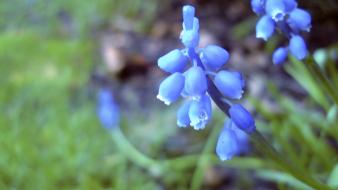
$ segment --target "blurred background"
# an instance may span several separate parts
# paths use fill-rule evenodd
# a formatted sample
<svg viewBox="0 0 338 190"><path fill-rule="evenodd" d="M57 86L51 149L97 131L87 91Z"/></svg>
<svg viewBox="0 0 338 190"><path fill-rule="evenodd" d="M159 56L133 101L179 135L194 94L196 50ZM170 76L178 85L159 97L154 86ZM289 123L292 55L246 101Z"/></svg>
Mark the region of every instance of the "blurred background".
<svg viewBox="0 0 338 190"><path fill-rule="evenodd" d="M156 99L159 82L167 75L157 68L157 59L172 49L182 47L179 40L182 23L181 8L185 3L194 4L200 23L201 40L199 45L217 44L227 49L232 56L226 68L242 71L247 81L245 97L242 102L255 116L258 128L267 138L287 159L307 169L311 174L338 189L338 131L337 108L323 91L321 85L302 64L293 59L283 67L271 65L271 54L276 47L287 42L281 35L276 35L267 43L256 39L254 29L258 17L250 10L250 1L202 0L190 1L168 0L164 1L148 0L100 0L94 1L70 0L1 0L0 6L0 189L188 189L192 186L202 189L309 189L291 176L276 169L272 163L252 147L246 154L227 162L222 162L217 159L201 160L194 165L183 166L164 175L151 171L132 162L121 153L109 132L102 127L97 116L97 92L104 87L112 92L120 110L122 131L133 146L142 153L157 160L171 159L187 155L214 155L216 139L211 135L214 128L220 131L225 117L215 106L213 120L205 130L197 132L191 129L179 129L176 125L176 112L179 102L168 107ZM338 36L338 2L334 0L310 1L298 0L299 6L309 11L313 18L312 31L304 36L317 63L337 90L338 84L337 64Z"/></svg>

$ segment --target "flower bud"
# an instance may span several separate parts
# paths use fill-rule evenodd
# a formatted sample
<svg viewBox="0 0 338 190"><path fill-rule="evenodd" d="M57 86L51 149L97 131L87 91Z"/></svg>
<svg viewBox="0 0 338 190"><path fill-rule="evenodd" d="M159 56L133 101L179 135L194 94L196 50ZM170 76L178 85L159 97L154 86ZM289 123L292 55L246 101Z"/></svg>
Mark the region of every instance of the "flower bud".
<svg viewBox="0 0 338 190"><path fill-rule="evenodd" d="M245 84L243 79L240 73L239 72L221 71L217 73L214 80L214 83L219 91L225 96L229 98L236 99L240 99L242 96L243 92L243 88Z"/></svg>
<svg viewBox="0 0 338 190"><path fill-rule="evenodd" d="M229 112L231 118L237 127L247 133L252 133L255 129L256 128L254 119L253 118L249 112L242 106L239 104L235 104L230 107Z"/></svg>
<svg viewBox="0 0 338 190"><path fill-rule="evenodd" d="M311 28L311 16L307 11L297 8L290 12L289 17L287 20L287 22L290 27L294 32L305 31L309 32Z"/></svg>
<svg viewBox="0 0 338 190"><path fill-rule="evenodd" d="M276 50L275 50L272 56L273 62L273 64L278 65L284 63L287 57L288 53L288 49L285 47L280 47Z"/></svg>
<svg viewBox="0 0 338 190"><path fill-rule="evenodd" d="M204 65L209 69L213 70L217 70L219 69L228 61L229 57L229 53L224 49L218 46L214 45L208 45L206 48L202 49L201 54L200 52L200 57Z"/></svg>
<svg viewBox="0 0 338 190"><path fill-rule="evenodd" d="M158 66L163 70L170 73L180 72L184 71L183 70L186 66L188 62L188 58L184 56L180 50L176 49L171 51L170 52L163 56L158 59Z"/></svg>
<svg viewBox="0 0 338 190"><path fill-rule="evenodd" d="M304 59L307 55L307 48L305 43L303 39L303 38L298 35L295 35L291 37L289 44L289 49L292 55L293 55L299 60L300 60Z"/></svg>
<svg viewBox="0 0 338 190"><path fill-rule="evenodd" d="M198 66L192 66L185 74L185 90L189 95L197 98L197 99L203 95L204 95L207 89L207 81L206 76L203 70Z"/></svg>
<svg viewBox="0 0 338 190"><path fill-rule="evenodd" d="M264 6L265 0L251 0L251 5L252 9L257 15L261 15L265 14Z"/></svg>
<svg viewBox="0 0 338 190"><path fill-rule="evenodd" d="M193 6L187 5L183 7L183 16L184 28L187 30L189 30L193 28L193 21L195 12L195 8Z"/></svg>
<svg viewBox="0 0 338 190"><path fill-rule="evenodd" d="M218 139L216 146L216 153L220 159L221 160L223 161L233 159L231 158L239 152L239 147L238 140L236 134L232 128L229 125L225 124Z"/></svg>
<svg viewBox="0 0 338 190"><path fill-rule="evenodd" d="M267 0L266 2L265 9L266 13L275 21L278 22L283 20L285 15L285 6L283 0Z"/></svg>
<svg viewBox="0 0 338 190"><path fill-rule="evenodd" d="M271 16L266 15L262 17L261 17L259 21L257 22L256 27L256 38L261 38L266 41L273 35L275 26L275 22L269 17Z"/></svg>
<svg viewBox="0 0 338 190"><path fill-rule="evenodd" d="M158 99L162 101L167 105L171 105L170 104L178 99L184 86L184 76L180 73L174 73L162 81L159 87L159 92L157 96Z"/></svg>
<svg viewBox="0 0 338 190"><path fill-rule="evenodd" d="M283 0L285 7L286 12L290 12L291 11L297 7L297 3L296 0Z"/></svg>

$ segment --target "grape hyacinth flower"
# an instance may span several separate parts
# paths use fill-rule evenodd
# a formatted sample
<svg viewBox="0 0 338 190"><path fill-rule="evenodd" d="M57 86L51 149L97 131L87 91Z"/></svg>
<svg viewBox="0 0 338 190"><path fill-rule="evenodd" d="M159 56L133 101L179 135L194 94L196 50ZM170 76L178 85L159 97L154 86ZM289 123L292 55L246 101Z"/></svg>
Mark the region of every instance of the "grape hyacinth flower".
<svg viewBox="0 0 338 190"><path fill-rule="evenodd" d="M114 98L111 91L107 88L103 88L99 90L97 97L98 101L97 108L97 114L100 121L103 127L107 129L113 129L118 127L119 123L119 109L114 100Z"/></svg>
<svg viewBox="0 0 338 190"><path fill-rule="evenodd" d="M230 106L231 101L241 99L244 92L245 83L243 77L239 72L223 70L222 69L230 57L228 51L216 45L209 45L203 48L198 48L199 40L199 20L195 16L195 11L194 7L188 5L183 7L183 29L180 35L180 39L185 48L181 49L175 49L164 55L158 59L158 67L171 75L162 81L159 87L157 98L168 105L176 101L181 96L186 99L177 112L177 125L180 127L186 127L190 126L196 130L203 130L212 117L212 104L211 99L220 107L223 112L230 116L230 124L226 124L219 138L216 151L221 160L228 160L234 155L243 152L242 150L247 149L248 145L247 138L243 138L243 134L251 134L255 129L255 124L253 119L249 112L243 107L238 105ZM243 133L240 136L238 130Z"/></svg>
<svg viewBox="0 0 338 190"><path fill-rule="evenodd" d="M251 5L252 9L256 14L262 16L259 20L256 25L256 37L262 39L266 41L271 37L276 29L282 32L290 41L288 46L282 47L277 48L273 54L272 59L274 64L277 65L284 63L287 57L287 53L289 52L299 60L303 60L307 55L307 47L305 43L303 38L300 36L301 32L309 32L311 28L311 15L306 11L298 7L296 0L251 0Z"/></svg>

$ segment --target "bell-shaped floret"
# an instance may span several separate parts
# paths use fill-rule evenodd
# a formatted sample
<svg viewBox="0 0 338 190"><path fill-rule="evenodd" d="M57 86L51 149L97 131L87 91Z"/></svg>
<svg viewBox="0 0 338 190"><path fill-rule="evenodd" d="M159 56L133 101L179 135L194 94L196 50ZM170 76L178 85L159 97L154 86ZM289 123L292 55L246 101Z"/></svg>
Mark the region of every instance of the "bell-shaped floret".
<svg viewBox="0 0 338 190"><path fill-rule="evenodd" d="M298 35L295 35L291 37L289 44L289 49L292 55L293 55L299 60L300 60L304 59L307 55L307 48L305 43L302 37Z"/></svg>
<svg viewBox="0 0 338 190"><path fill-rule="evenodd" d="M288 50L287 47L279 47L279 48L275 50L272 56L273 62L273 64L278 65L284 63L286 59L288 54Z"/></svg>
<svg viewBox="0 0 338 190"><path fill-rule="evenodd" d="M231 119L227 121L235 133L237 138L239 147L237 153L237 154L246 153L250 150L249 135L242 130L237 127L234 122Z"/></svg>
<svg viewBox="0 0 338 190"><path fill-rule="evenodd" d="M296 0L283 0L285 7L286 12L289 12L293 10L297 7L297 3Z"/></svg>
<svg viewBox="0 0 338 190"><path fill-rule="evenodd" d="M214 45L210 45L201 50L200 57L203 63L206 67L207 68L211 70L217 70L219 69L228 61L229 57L229 53L224 49L218 46Z"/></svg>
<svg viewBox="0 0 338 190"><path fill-rule="evenodd" d="M199 99L201 100L194 100L192 101L189 109L189 113L190 125L196 130L204 129L206 127L205 126L210 119L212 114L211 101L209 96L208 95L204 95Z"/></svg>
<svg viewBox="0 0 338 190"><path fill-rule="evenodd" d="M180 96L181 92L184 87L184 80L185 80L184 76L180 73L174 73L162 81L159 87L159 92L157 96L158 99L162 101L167 105L169 105L173 102L177 100Z"/></svg>
<svg viewBox="0 0 338 190"><path fill-rule="evenodd" d="M240 99L242 96L243 92L243 88L245 84L244 80L240 73L238 72L223 71L225 70L218 72L215 77L214 82L217 88L222 94L228 98L236 99Z"/></svg>
<svg viewBox="0 0 338 190"><path fill-rule="evenodd" d="M266 2L265 9L266 13L276 22L281 21L284 19L285 13L285 6L283 0L267 0Z"/></svg>
<svg viewBox="0 0 338 190"><path fill-rule="evenodd" d="M180 36L182 43L186 46L184 47L190 48L194 48L198 46L199 40L199 20L195 17L194 16L193 23L193 28L191 29L187 29L185 28L185 24L183 24L183 29Z"/></svg>
<svg viewBox="0 0 338 190"><path fill-rule="evenodd" d="M265 0L251 0L251 7L254 12L259 15L261 15L265 14L264 6L265 2Z"/></svg>
<svg viewBox="0 0 338 190"><path fill-rule="evenodd" d="M180 127L185 127L189 126L190 122L189 114L190 104L191 106L191 101L187 101L182 104L184 105L181 105L177 112L177 125Z"/></svg>
<svg viewBox="0 0 338 190"><path fill-rule="evenodd" d="M297 33L300 31L305 31L309 32L311 28L311 16L307 11L297 8L290 12L289 17L287 20L287 22L291 29L296 33Z"/></svg>
<svg viewBox="0 0 338 190"><path fill-rule="evenodd" d="M256 27L256 38L260 38L266 41L273 35L275 27L275 23L271 18L270 16L266 15L262 17L261 17L259 21L257 22Z"/></svg>
<svg viewBox="0 0 338 190"><path fill-rule="evenodd" d="M239 153L239 146L237 137L235 132L228 123L225 123L225 124L218 139L216 147L216 153L220 159L221 160L223 161L232 159L232 157Z"/></svg>
<svg viewBox="0 0 338 190"><path fill-rule="evenodd" d="M256 128L254 119L253 118L249 112L242 106L239 104L234 104L236 105L232 105L229 110L229 114L232 120L238 128L242 130L247 133L252 133L255 129Z"/></svg>
<svg viewBox="0 0 338 190"><path fill-rule="evenodd" d="M195 11L195 8L194 7L189 5L185 5L183 8L183 18L184 26L186 30L189 30L193 28L193 23Z"/></svg>
<svg viewBox="0 0 338 190"><path fill-rule="evenodd" d="M183 71L186 66L188 62L188 58L187 57L183 55L181 51L177 49L171 51L170 52L163 56L158 59L158 66L163 70L170 73L181 72Z"/></svg>
<svg viewBox="0 0 338 190"><path fill-rule="evenodd" d="M207 79L204 71L198 66L194 66L185 72L185 85L184 89L186 93L193 97L197 99L203 95L204 95L207 89Z"/></svg>

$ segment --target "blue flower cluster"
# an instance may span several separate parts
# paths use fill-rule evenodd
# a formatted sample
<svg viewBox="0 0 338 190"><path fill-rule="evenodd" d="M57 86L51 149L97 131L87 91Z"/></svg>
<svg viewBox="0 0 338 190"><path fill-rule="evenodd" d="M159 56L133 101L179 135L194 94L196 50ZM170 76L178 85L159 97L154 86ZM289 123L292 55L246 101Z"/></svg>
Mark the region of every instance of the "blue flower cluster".
<svg viewBox="0 0 338 190"><path fill-rule="evenodd" d="M183 29L180 36L181 41L186 48L173 50L158 59L158 66L164 71L171 74L161 82L157 98L162 101L167 105L169 105L180 97L186 98L186 100L177 111L177 126L182 127L192 126L196 130L204 129L206 125L212 117L212 105L211 98L216 97L210 92L209 86L213 83L219 93L226 99L225 102L230 102L230 100L237 100L241 98L243 93L243 89L245 84L242 76L239 72L220 70L229 59L229 53L224 49L215 45L209 45L204 48L198 48L199 40L199 21L195 16L195 9L191 6L183 6ZM222 160L230 159L235 154L239 153L241 149L234 130L236 129L244 131L249 134L255 130L255 123L249 112L242 105L236 104L231 106L228 112L231 118L231 125L225 125L224 129L219 138L217 149L217 153Z"/></svg>
<svg viewBox="0 0 338 190"><path fill-rule="evenodd" d="M279 29L289 40L289 45L285 47L280 47L276 49L272 56L273 64L279 64L284 63L287 57L288 51L299 60L304 59L307 55L307 48L306 44L304 40L300 35L301 31L309 32L311 28L311 15L306 11L297 7L297 3L296 0L251 0L252 9L257 15L261 15L261 17L257 23L256 28L256 37L261 38L266 41L273 35L275 28Z"/></svg>
<svg viewBox="0 0 338 190"><path fill-rule="evenodd" d="M119 109L115 102L112 94L111 91L106 88L102 88L98 93L97 97L98 101L97 108L97 114L100 121L103 127L107 129L113 129L117 127L118 127L119 123L120 116L119 115Z"/></svg>

